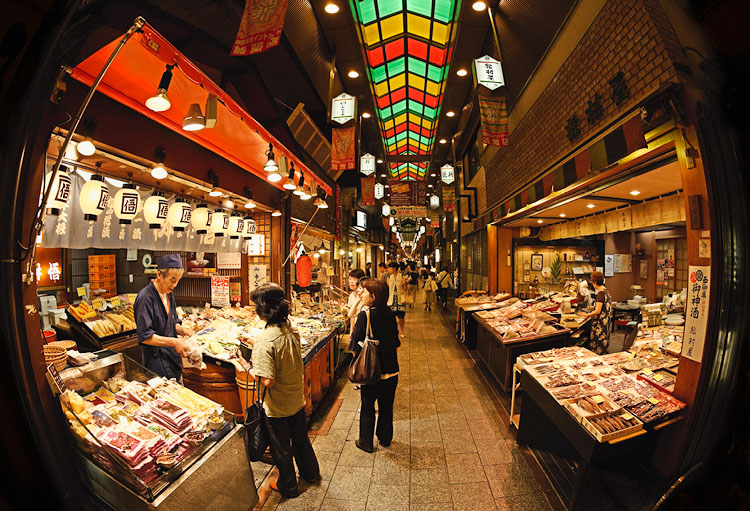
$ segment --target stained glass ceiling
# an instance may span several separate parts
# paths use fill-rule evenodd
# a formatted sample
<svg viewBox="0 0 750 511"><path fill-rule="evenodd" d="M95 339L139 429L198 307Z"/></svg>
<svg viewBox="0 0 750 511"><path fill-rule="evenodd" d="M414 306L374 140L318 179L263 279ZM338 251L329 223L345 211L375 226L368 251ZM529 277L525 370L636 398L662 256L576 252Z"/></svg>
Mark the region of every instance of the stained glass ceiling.
<svg viewBox="0 0 750 511"><path fill-rule="evenodd" d="M375 102L378 120L387 154L391 156L422 155L428 160L433 148L445 85L452 53L456 18L460 10L460 0L350 0L364 50L368 77ZM423 179L427 164L405 164L391 165L392 177L402 179Z"/></svg>

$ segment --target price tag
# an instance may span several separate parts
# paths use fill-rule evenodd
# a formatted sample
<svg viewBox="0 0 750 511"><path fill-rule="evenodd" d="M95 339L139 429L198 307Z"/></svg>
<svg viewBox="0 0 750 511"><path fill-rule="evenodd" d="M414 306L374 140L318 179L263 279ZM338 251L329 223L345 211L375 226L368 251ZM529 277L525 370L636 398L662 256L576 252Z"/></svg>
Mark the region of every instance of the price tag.
<svg viewBox="0 0 750 511"><path fill-rule="evenodd" d="M103 306L103 300L100 298L95 298L92 302L92 308L96 310L98 310L102 308Z"/></svg>
<svg viewBox="0 0 750 511"><path fill-rule="evenodd" d="M652 370L648 369L650 368L646 368L642 370L642 374L646 375L650 375L652 374Z"/></svg>
<svg viewBox="0 0 750 511"><path fill-rule="evenodd" d="M656 381L660 381L665 377L661 374L655 374L653 377L654 380Z"/></svg>
<svg viewBox="0 0 750 511"><path fill-rule="evenodd" d="M113 297L110 300L109 299L110 303L113 308L119 306L121 302L119 297Z"/></svg>
<svg viewBox="0 0 750 511"><path fill-rule="evenodd" d="M624 420L631 420L633 419L633 415L629 413L625 413L621 415L621 418Z"/></svg>
<svg viewBox="0 0 750 511"><path fill-rule="evenodd" d="M604 398L600 395L596 395L591 398L598 404L599 404L604 402Z"/></svg>
<svg viewBox="0 0 750 511"><path fill-rule="evenodd" d="M133 293L129 293L128 295L128 299L131 304L133 304L137 297L137 294Z"/></svg>
<svg viewBox="0 0 750 511"><path fill-rule="evenodd" d="M77 290L77 296L80 297L84 297L86 293L85 287L78 287Z"/></svg>
<svg viewBox="0 0 750 511"><path fill-rule="evenodd" d="M657 404L661 401L660 400L653 397L652 397L648 399L649 402L653 404Z"/></svg>

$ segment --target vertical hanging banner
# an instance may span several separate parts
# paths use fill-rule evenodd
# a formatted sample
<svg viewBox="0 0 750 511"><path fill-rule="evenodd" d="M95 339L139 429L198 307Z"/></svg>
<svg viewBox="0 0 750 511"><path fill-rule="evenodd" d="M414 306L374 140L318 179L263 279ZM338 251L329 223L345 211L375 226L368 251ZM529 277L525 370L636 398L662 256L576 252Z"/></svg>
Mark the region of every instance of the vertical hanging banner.
<svg viewBox="0 0 750 511"><path fill-rule="evenodd" d="M375 181L375 176L369 176L371 177L361 178L361 192L360 205L364 207L367 206L371 206L375 205L374 189Z"/></svg>
<svg viewBox="0 0 750 511"><path fill-rule="evenodd" d="M368 176L374 172L375 172L375 157L367 152L366 154L362 155L360 159L360 172L366 176Z"/></svg>
<svg viewBox="0 0 750 511"><path fill-rule="evenodd" d="M456 199L455 192L454 188L450 187L443 187L442 191L443 199L443 211L454 211L457 209L456 204Z"/></svg>
<svg viewBox="0 0 750 511"><path fill-rule="evenodd" d="M701 362L705 340L709 306L709 288L710 266L696 266L690 265L688 273L688 293L686 311L686 317L681 355L696 362Z"/></svg>
<svg viewBox="0 0 750 511"><path fill-rule="evenodd" d="M509 146L508 124L505 97L497 97L497 98L478 95L480 110L482 143L487 145L496 146Z"/></svg>
<svg viewBox="0 0 750 511"><path fill-rule="evenodd" d="M263 52L279 44L284 23L288 0L246 0L244 11L233 47L230 56L246 56Z"/></svg>
<svg viewBox="0 0 750 511"><path fill-rule="evenodd" d="M346 170L355 168L355 127L347 128L332 128L332 143L331 166L332 170Z"/></svg>
<svg viewBox="0 0 750 511"><path fill-rule="evenodd" d="M356 98L343 92L332 100L331 120L340 124L345 124L356 117Z"/></svg>

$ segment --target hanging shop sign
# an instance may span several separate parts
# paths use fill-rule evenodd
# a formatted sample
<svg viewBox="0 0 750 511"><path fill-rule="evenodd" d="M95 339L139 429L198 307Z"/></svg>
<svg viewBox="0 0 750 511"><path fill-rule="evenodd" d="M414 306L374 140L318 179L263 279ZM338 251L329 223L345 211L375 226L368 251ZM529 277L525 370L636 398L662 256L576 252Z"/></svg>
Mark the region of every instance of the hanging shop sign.
<svg viewBox="0 0 750 511"><path fill-rule="evenodd" d="M441 167L441 178L442 182L448 185L452 184L455 179L455 170L453 166L447 164Z"/></svg>
<svg viewBox="0 0 750 511"><path fill-rule="evenodd" d="M35 274L37 285L41 287L50 286L62 286L64 282L64 273L65 267L63 253L61 248L52 249L52 248L37 247L35 254Z"/></svg>
<svg viewBox="0 0 750 511"><path fill-rule="evenodd" d="M424 181L410 181L408 182L392 180L390 183L390 190L391 196L389 201L392 207L409 206L416 206L423 205L426 194L426 185Z"/></svg>
<svg viewBox="0 0 750 511"><path fill-rule="evenodd" d="M260 53L274 47L279 44L284 23L288 0L246 0L242 18L230 55L235 56L245 56Z"/></svg>
<svg viewBox="0 0 750 511"><path fill-rule="evenodd" d="M378 200L383 198L385 194L385 189L383 184L381 183L376 183L374 186L374 198Z"/></svg>
<svg viewBox="0 0 750 511"><path fill-rule="evenodd" d="M506 102L504 97L490 97L478 95L480 111L481 129L481 138L483 144L493 146L509 146L509 135Z"/></svg>
<svg viewBox="0 0 750 511"><path fill-rule="evenodd" d="M360 159L360 172L368 176L375 171L375 157L367 152L366 154L362 155Z"/></svg>
<svg viewBox="0 0 750 511"><path fill-rule="evenodd" d="M430 208L435 209L439 208L440 204L440 199L438 195L434 194L430 196Z"/></svg>
<svg viewBox="0 0 750 511"><path fill-rule="evenodd" d="M343 125L356 117L356 98L345 93L343 93L333 99L332 101L331 120Z"/></svg>
<svg viewBox="0 0 750 511"><path fill-rule="evenodd" d="M230 305L230 277L226 276L211 276L211 305L217 307L225 307Z"/></svg>
<svg viewBox="0 0 750 511"><path fill-rule="evenodd" d="M427 208L424 206L402 206L397 208L392 208L391 213L393 216L400 217L425 217L427 214Z"/></svg>
<svg viewBox="0 0 750 511"><path fill-rule="evenodd" d="M455 211L457 207L456 204L456 197L454 188L450 187L445 187L442 189L443 203L443 207L444 211Z"/></svg>
<svg viewBox="0 0 750 511"><path fill-rule="evenodd" d="M710 266L696 266L690 265L689 270L688 295L684 338L681 355L699 363L702 361L702 357L705 339L709 306L709 290Z"/></svg>
<svg viewBox="0 0 750 511"><path fill-rule="evenodd" d="M361 190L360 205L364 207L375 205L376 196L375 198L374 194L375 176L369 176L371 177L361 178Z"/></svg>
<svg viewBox="0 0 750 511"><path fill-rule="evenodd" d="M355 168L355 129L353 126L348 128L332 128L331 159L331 169L337 171L349 170ZM317 184L313 181L312 185Z"/></svg>
<svg viewBox="0 0 750 511"><path fill-rule="evenodd" d="M474 60L474 68L477 85L482 85L490 90L494 90L505 85L501 62L500 62L489 56L486 55L482 57Z"/></svg>
<svg viewBox="0 0 750 511"><path fill-rule="evenodd" d="M140 192L139 209L129 224L119 224L117 217L114 213L114 201L110 201L100 214L93 221L83 221L84 213L80 207L79 194L84 182L82 177L72 174L70 198L57 216L46 214L43 238L45 248L85 249L90 248L115 249L126 249L135 246L143 250L169 250L173 251L218 253L223 252L242 252L242 240L231 240L228 236L216 237L211 231L200 234L192 222L184 227L185 231L178 231L167 219L170 202L163 197ZM195 203L186 203L198 214Z"/></svg>

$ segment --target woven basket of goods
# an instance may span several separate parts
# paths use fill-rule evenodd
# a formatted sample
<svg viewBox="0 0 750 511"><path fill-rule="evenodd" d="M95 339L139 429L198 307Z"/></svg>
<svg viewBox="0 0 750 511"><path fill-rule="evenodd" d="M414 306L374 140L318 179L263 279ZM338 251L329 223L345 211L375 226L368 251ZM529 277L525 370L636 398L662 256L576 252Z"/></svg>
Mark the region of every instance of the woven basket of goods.
<svg viewBox="0 0 750 511"><path fill-rule="evenodd" d="M75 341L69 340L62 340L60 341L54 341L47 344L50 346L58 346L63 348L67 351L68 350L76 350L77 348L77 344Z"/></svg>
<svg viewBox="0 0 750 511"><path fill-rule="evenodd" d="M47 344L43 348L46 364L53 364L58 371L59 371L65 368L67 360L67 352L64 347L51 345Z"/></svg>

